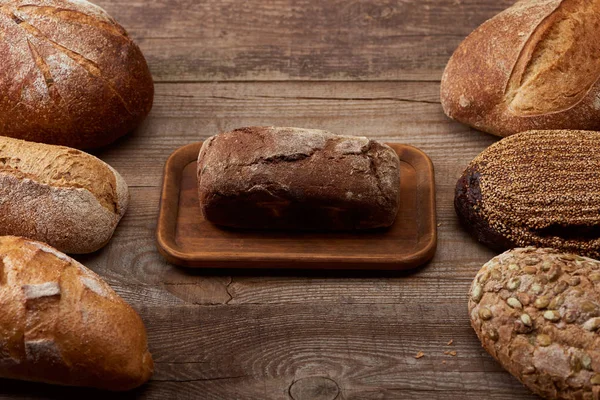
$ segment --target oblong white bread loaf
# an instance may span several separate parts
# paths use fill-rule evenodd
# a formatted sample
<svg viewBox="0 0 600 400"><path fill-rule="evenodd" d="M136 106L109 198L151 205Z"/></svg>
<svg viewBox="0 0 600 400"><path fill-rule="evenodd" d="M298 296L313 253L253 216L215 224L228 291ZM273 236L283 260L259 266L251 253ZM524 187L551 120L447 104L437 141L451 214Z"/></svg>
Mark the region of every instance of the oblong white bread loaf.
<svg viewBox="0 0 600 400"><path fill-rule="evenodd" d="M84 386L112 390L127 390L139 386L148 380L153 371L153 360L148 350L145 328L139 315L113 291L99 276L76 261L43 243L12 236L2 236L0 243L0 377L74 386Z"/></svg>
<svg viewBox="0 0 600 400"><path fill-rule="evenodd" d="M81 151L65 147L29 142L0 136L0 235L16 235L45 242L65 253L90 253L103 247L111 238L118 223L126 211L129 200L128 188L124 180L112 167L95 157Z"/></svg>

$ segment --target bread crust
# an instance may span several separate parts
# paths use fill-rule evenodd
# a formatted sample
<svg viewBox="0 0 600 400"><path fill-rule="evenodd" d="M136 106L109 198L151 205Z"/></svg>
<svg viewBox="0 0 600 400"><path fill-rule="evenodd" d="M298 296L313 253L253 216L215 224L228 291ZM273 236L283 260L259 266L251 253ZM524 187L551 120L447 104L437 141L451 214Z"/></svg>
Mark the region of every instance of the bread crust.
<svg viewBox="0 0 600 400"><path fill-rule="evenodd" d="M0 353L0 377L27 380L70 386L85 386L117 391L135 388L148 380L153 372L153 362L147 347L146 333L142 320L134 310L128 305L97 275L74 260L43 243L12 236L2 236L0 240Z"/></svg>
<svg viewBox="0 0 600 400"><path fill-rule="evenodd" d="M486 263L476 276L471 286L468 307L471 324L483 346L500 364L536 394L548 399L597 399L600 393L600 337L597 332L600 327L600 261L560 252L552 249L519 248L508 251Z"/></svg>
<svg viewBox="0 0 600 400"><path fill-rule="evenodd" d="M339 136L326 131L283 127L249 127L213 136L204 143L199 153L198 164L199 198L204 217L215 224L239 228L325 230L343 230L366 229L391 226L397 214L399 190L399 158L390 147L362 137Z"/></svg>
<svg viewBox="0 0 600 400"><path fill-rule="evenodd" d="M77 148L94 148L104 146L136 128L151 110L154 90L151 75L142 53L123 28L102 9L84 0L0 0L0 62L3 66L0 73L0 134L22 139Z"/></svg>
<svg viewBox="0 0 600 400"><path fill-rule="evenodd" d="M600 23L600 1L562 0L524 0L517 3L480 26L462 42L449 61L442 77L441 98L443 109L449 117L483 131L500 136L507 136L527 130L546 129L598 130L600 126L600 61L600 38L597 29L592 28Z"/></svg>
<svg viewBox="0 0 600 400"><path fill-rule="evenodd" d="M121 176L111 167L97 158L83 152L65 147L28 142L10 138L0 137L0 235L17 235L43 241L67 253L88 253L98 250L108 242L127 208L129 200L127 185Z"/></svg>
<svg viewBox="0 0 600 400"><path fill-rule="evenodd" d="M457 182L455 196L455 208L460 221L481 242L497 250L527 246L548 247L600 258L600 153L597 148L600 143L600 132L562 130L558 131L533 131L523 132L501 140L485 150L471 162Z"/></svg>

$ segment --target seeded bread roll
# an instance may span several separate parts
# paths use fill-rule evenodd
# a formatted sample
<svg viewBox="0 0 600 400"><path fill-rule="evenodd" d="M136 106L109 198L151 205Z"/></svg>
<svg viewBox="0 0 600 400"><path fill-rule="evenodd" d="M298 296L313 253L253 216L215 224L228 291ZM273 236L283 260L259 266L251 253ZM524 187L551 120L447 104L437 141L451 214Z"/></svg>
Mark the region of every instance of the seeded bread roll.
<svg viewBox="0 0 600 400"><path fill-rule="evenodd" d="M42 243L16 237L0 237L0 343L0 377L72 386L86 386L116 391L133 389L150 379L153 369L152 358L147 348L146 332L142 321L135 311L128 305L97 275L74 260Z"/></svg>
<svg viewBox="0 0 600 400"><path fill-rule="evenodd" d="M266 127L250 127L216 135L205 141L199 153L198 164L199 198L203 216L214 224L238 228L320 230L348 230L386 227L392 225L398 210L399 184L399 158L390 147L364 137L339 136L325 131L296 128Z"/></svg>
<svg viewBox="0 0 600 400"><path fill-rule="evenodd" d="M535 393L548 399L597 399L600 394L600 337L598 333L600 326L600 261L559 252L551 249L520 248L506 252L485 264L473 281L468 307L472 326L485 349L507 370Z"/></svg>
<svg viewBox="0 0 600 400"><path fill-rule="evenodd" d="M532 131L520 133L500 141L485 150L471 162L456 185L455 208L461 222L479 241L497 250L526 246L549 247L593 257L600 257L600 133L584 131Z"/></svg>
<svg viewBox="0 0 600 400"><path fill-rule="evenodd" d="M0 235L18 235L45 242L66 253L87 253L95 251L104 246L110 239L117 225L127 208L129 200L128 188L122 177L111 167L97 158L78 150L57 146L28 142L10 138L0 137Z"/></svg>
<svg viewBox="0 0 600 400"><path fill-rule="evenodd" d="M449 117L486 132L501 136L507 136L518 132L536 129L561 129L600 130L600 29L600 0L523 0L486 22L469 35L452 56L443 75L441 87L442 106Z"/></svg>
<svg viewBox="0 0 600 400"><path fill-rule="evenodd" d="M101 8L84 0L0 0L0 94L0 134L21 139L80 148L93 148L106 145L132 130L141 123L152 107L154 89L151 75L142 53L123 28Z"/></svg>

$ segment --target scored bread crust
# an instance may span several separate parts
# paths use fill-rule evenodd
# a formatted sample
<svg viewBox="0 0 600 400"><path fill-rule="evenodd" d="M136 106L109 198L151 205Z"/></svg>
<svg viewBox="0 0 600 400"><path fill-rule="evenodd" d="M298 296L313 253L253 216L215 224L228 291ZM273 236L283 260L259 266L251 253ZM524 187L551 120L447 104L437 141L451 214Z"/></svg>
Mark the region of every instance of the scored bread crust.
<svg viewBox="0 0 600 400"><path fill-rule="evenodd" d="M76 261L43 243L12 236L2 236L0 240L0 345L0 377L72 386L86 386L110 390L128 390L139 386L148 380L153 371L152 357L148 351L146 334L143 322L136 312L115 293L99 276Z"/></svg>
<svg viewBox="0 0 600 400"><path fill-rule="evenodd" d="M596 399L600 396L600 305L600 261L564 253L551 249L517 248L496 257L484 265L476 276L471 286L468 307L471 324L483 346L501 365L530 389L544 398L569 400Z"/></svg>
<svg viewBox="0 0 600 400"><path fill-rule="evenodd" d="M600 37L597 27L600 22L600 1L560 0L524 0L517 3L480 26L465 39L451 57L443 74L441 86L441 100L444 111L449 117L483 131L500 136L508 136L518 132L537 129L554 129L595 130L600 129Z"/></svg>
<svg viewBox="0 0 600 400"><path fill-rule="evenodd" d="M67 253L88 253L98 250L108 242L127 208L129 200L127 185L121 176L111 167L95 157L78 150L57 146L22 141L16 139L0 137L0 235L17 235L43 241Z"/></svg>
<svg viewBox="0 0 600 400"><path fill-rule="evenodd" d="M0 0L0 62L2 66L0 73L0 133L22 139L79 148L94 148L106 145L137 127L149 112L152 106L154 89L151 75L142 53L123 28L101 8L84 0Z"/></svg>
<svg viewBox="0 0 600 400"><path fill-rule="evenodd" d="M539 247L549 247L600 258L600 150L600 132L562 130L558 131L533 131L523 132L501 140L485 150L470 163L456 185L455 206L458 217L463 224L479 241L498 250L533 245Z"/></svg>
<svg viewBox="0 0 600 400"><path fill-rule="evenodd" d="M370 229L390 226L394 221L398 211L400 184L400 168L398 155L388 146L364 137L343 136L320 130L286 127L248 127L220 134L207 139L200 150L198 162L199 199L204 218L215 224L241 228L323 230L339 230Z"/></svg>

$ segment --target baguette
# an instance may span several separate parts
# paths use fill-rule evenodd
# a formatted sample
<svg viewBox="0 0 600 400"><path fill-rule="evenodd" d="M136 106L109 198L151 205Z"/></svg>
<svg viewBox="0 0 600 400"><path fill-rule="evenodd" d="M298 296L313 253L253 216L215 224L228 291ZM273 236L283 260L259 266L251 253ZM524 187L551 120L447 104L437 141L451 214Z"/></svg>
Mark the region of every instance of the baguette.
<svg viewBox="0 0 600 400"><path fill-rule="evenodd" d="M148 114L152 106L154 89L151 75L143 55L124 29L101 8L84 0L13 0L0 2L0 94L0 135L33 141L79 148L94 148L107 145L137 127Z"/></svg>
<svg viewBox="0 0 600 400"><path fill-rule="evenodd" d="M132 389L146 382L152 374L153 366L152 358L147 348L146 332L142 321L135 311L120 298L100 277L71 258L42 243L12 236L0 237L0 343L0 377L72 386L84 386L116 391Z"/></svg>
<svg viewBox="0 0 600 400"><path fill-rule="evenodd" d="M129 200L128 188L122 177L109 165L94 157L81 151L64 147L23 141L16 139L0 137L0 235L18 235L45 242L65 253L87 253L95 251L104 246L110 239L118 223L126 211Z"/></svg>
<svg viewBox="0 0 600 400"><path fill-rule="evenodd" d="M483 24L466 38L452 56L444 72L441 85L441 99L444 110L449 117L483 131L500 136L508 136L522 131L546 129L600 130L600 29L600 0L522 0Z"/></svg>
<svg viewBox="0 0 600 400"><path fill-rule="evenodd" d="M350 230L388 227L394 222L398 210L399 186L399 157L389 146L361 137L339 136L325 131L295 128L269 127L250 127L216 135L205 141L200 151L198 161L198 179L200 206L205 219L215 224L238 228L308 230Z"/></svg>

